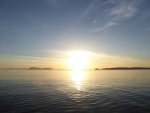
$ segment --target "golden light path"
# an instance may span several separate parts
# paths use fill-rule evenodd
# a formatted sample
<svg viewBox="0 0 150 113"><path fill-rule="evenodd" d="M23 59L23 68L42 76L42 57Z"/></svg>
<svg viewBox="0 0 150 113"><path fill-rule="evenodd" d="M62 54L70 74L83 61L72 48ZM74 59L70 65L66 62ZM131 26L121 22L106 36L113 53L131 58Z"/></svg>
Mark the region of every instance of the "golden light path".
<svg viewBox="0 0 150 113"><path fill-rule="evenodd" d="M76 88L78 89L76 90L81 90L82 85L83 81L85 78L85 71L81 70L76 70L71 72L72 79L74 83Z"/></svg>
<svg viewBox="0 0 150 113"><path fill-rule="evenodd" d="M81 90L81 89L83 82L84 78L85 80L85 71L82 71L88 67L90 60L89 62L90 53L86 51L76 50L77 51L72 51L69 53L68 62L67 61L69 68L70 68L72 69L71 74L71 76L76 88L78 89L76 90Z"/></svg>

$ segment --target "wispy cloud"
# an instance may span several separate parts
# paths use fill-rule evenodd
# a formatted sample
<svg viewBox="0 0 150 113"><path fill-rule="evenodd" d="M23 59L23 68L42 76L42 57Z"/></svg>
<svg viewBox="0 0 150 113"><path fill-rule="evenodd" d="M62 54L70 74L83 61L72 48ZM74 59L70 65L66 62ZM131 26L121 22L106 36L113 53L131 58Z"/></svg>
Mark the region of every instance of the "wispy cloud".
<svg viewBox="0 0 150 113"><path fill-rule="evenodd" d="M114 6L110 11L110 15L109 13L110 16L114 16L115 19L129 18L133 16L134 16L134 15L138 9L138 6L141 2L141 0L131 0L133 1L129 0L131 1L127 0L119 0L121 1L117 1L115 4L115 8Z"/></svg>
<svg viewBox="0 0 150 113"><path fill-rule="evenodd" d="M16 63L22 65L22 67L26 67L37 66L42 67L40 66L47 67L52 66L55 68L59 67L60 68L64 68L71 52L73 52L70 50L43 50L45 51L36 52L35 50L34 55L31 54L19 56L17 55L10 55L12 56L5 55L7 56L3 55L3 57L1 54L1 64L4 63L8 62L13 64L16 65ZM91 66L91 68L95 68L96 67L100 68L109 67L126 67L143 66L149 66L149 60L142 60L130 57L124 56L118 56L104 53L100 53L91 51L85 51L89 57L89 62Z"/></svg>
<svg viewBox="0 0 150 113"><path fill-rule="evenodd" d="M20 29L22 28L12 27L7 27L3 26L5 27L0 27L0 30L4 31L17 33L29 35L34 35L34 34L26 30Z"/></svg>
<svg viewBox="0 0 150 113"><path fill-rule="evenodd" d="M95 24L95 20L97 23L98 24L98 21L103 19L104 20L104 24L100 24L99 26L95 27L91 30L89 31L93 32L97 32L108 29L109 28L115 25L120 24L120 22L126 19L128 19L134 16L138 10L138 6L140 5L143 0L131 0L133 1L129 0L108 0L102 3L101 1L97 2L93 2L86 10L84 14L88 15L88 14L90 15L92 11L92 13L96 13L98 15L96 16L95 17L95 18L92 23ZM102 11L102 6L103 7L104 7L102 12L101 9ZM109 6L109 7L106 6L110 5ZM101 15L103 16L98 16ZM96 9L98 10L95 10Z"/></svg>
<svg viewBox="0 0 150 113"><path fill-rule="evenodd" d="M92 58L93 65L99 67L97 68L112 67L131 67L142 66L140 65L147 67L149 66L149 62L150 62L149 60L145 61L147 60L143 60L135 58L134 58L127 56L118 56L109 54L101 53L96 53L92 52L91 54L93 59Z"/></svg>
<svg viewBox="0 0 150 113"><path fill-rule="evenodd" d="M0 31L4 31L9 32L23 34L30 35L34 35L32 32L27 29L25 29L16 25L15 25L12 23L7 22L5 21L1 21L0 19Z"/></svg>
<svg viewBox="0 0 150 113"><path fill-rule="evenodd" d="M89 31L93 32L97 32L100 31L105 30L110 27L114 25L116 25L116 23L110 22L109 22L105 24L101 27L91 30Z"/></svg>
<svg viewBox="0 0 150 113"><path fill-rule="evenodd" d="M81 17L83 18L89 14L90 13L92 12L90 11L93 11L94 6L95 8L96 2L95 0L91 2L82 13Z"/></svg>

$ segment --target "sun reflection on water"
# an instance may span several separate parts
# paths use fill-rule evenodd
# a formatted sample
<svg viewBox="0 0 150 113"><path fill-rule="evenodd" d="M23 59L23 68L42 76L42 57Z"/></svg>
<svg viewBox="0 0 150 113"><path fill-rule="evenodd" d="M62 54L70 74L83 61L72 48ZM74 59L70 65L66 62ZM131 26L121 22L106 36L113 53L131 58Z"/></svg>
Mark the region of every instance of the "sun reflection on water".
<svg viewBox="0 0 150 113"><path fill-rule="evenodd" d="M77 90L81 90L81 88L83 81L85 78L85 72L81 70L76 70L71 72L72 79L77 89Z"/></svg>

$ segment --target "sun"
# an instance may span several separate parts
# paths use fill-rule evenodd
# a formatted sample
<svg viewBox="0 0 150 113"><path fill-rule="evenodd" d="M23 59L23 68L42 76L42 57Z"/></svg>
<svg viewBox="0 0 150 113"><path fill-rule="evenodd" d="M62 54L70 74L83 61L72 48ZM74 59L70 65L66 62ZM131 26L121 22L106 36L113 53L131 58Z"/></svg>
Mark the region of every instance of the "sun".
<svg viewBox="0 0 150 113"><path fill-rule="evenodd" d="M70 52L68 60L68 64L71 69L77 70L81 70L87 68L89 63L89 56L88 52L84 51L74 51Z"/></svg>

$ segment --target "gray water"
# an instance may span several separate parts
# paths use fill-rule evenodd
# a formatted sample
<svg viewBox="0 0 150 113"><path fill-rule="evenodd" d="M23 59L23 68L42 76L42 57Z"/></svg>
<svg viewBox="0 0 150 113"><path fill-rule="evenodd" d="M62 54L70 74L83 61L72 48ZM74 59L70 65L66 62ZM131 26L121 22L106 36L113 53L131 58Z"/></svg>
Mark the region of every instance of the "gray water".
<svg viewBox="0 0 150 113"><path fill-rule="evenodd" d="M150 70L128 70L122 71L124 70L96 71L52 71L30 70L1 70L0 73L0 113L150 113Z"/></svg>

